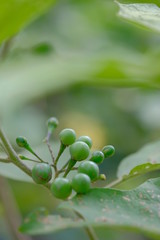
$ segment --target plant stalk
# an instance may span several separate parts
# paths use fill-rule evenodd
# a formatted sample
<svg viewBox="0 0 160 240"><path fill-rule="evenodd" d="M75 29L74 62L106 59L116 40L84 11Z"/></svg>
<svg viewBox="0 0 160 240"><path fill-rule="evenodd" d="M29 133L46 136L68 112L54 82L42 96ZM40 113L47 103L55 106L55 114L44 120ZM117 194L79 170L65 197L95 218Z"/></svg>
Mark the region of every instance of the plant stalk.
<svg viewBox="0 0 160 240"><path fill-rule="evenodd" d="M21 218L17 205L13 196L13 194L7 180L5 178L1 177L0 178L0 197L4 210L6 221L8 223L7 226L9 227L9 231L11 235L13 240L29 240L33 239L29 237L21 234L18 230L19 227L21 223Z"/></svg>

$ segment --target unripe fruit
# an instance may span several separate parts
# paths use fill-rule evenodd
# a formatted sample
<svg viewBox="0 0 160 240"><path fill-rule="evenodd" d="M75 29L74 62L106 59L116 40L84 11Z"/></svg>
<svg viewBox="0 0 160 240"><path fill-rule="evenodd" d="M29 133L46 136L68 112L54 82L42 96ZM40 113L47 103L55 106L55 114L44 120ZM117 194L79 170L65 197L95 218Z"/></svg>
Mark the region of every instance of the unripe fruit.
<svg viewBox="0 0 160 240"><path fill-rule="evenodd" d="M98 164L102 163L104 159L104 155L102 151L94 151L92 154L91 159L90 157L90 161L94 162Z"/></svg>
<svg viewBox="0 0 160 240"><path fill-rule="evenodd" d="M50 165L46 163L39 163L35 165L32 170L32 177L34 181L38 184L44 184L50 181L52 177L52 170Z"/></svg>
<svg viewBox="0 0 160 240"><path fill-rule="evenodd" d="M53 131L59 124L59 122L57 118L53 117L49 118L47 122L48 128L49 131Z"/></svg>
<svg viewBox="0 0 160 240"><path fill-rule="evenodd" d="M92 182L93 181L94 181L98 179L99 175L99 169L96 163L89 161L85 161L81 163L78 168L78 173L83 173L89 176Z"/></svg>
<svg viewBox="0 0 160 240"><path fill-rule="evenodd" d="M103 154L104 154L105 158L113 156L115 154L115 150L114 146L110 145L106 145L108 146L104 146L102 150Z"/></svg>
<svg viewBox="0 0 160 240"><path fill-rule="evenodd" d="M76 139L76 134L74 130L73 129L65 128L67 129L63 129L60 133L59 135L61 143L66 146L70 145L74 143Z"/></svg>
<svg viewBox="0 0 160 240"><path fill-rule="evenodd" d="M106 179L106 175L104 174L100 174L99 179L105 181Z"/></svg>
<svg viewBox="0 0 160 240"><path fill-rule="evenodd" d="M83 136L79 137L77 141L81 141L86 143L89 147L90 149L92 146L92 139L88 136Z"/></svg>
<svg viewBox="0 0 160 240"><path fill-rule="evenodd" d="M26 148L24 147L28 146L28 143L26 138L21 136L20 136L16 138L16 142L19 147Z"/></svg>
<svg viewBox="0 0 160 240"><path fill-rule="evenodd" d="M70 146L70 151L71 157L72 159L77 161L81 161L85 159L89 156L90 150L87 144L81 141L78 141L74 143Z"/></svg>
<svg viewBox="0 0 160 240"><path fill-rule="evenodd" d="M88 176L88 175L81 173L79 173L75 175L72 180L72 188L78 193L84 194L88 192L90 188L91 181L89 177Z"/></svg>
<svg viewBox="0 0 160 240"><path fill-rule="evenodd" d="M51 191L53 195L57 198L61 199L65 199L70 196L70 195L72 191L72 187L70 181L66 178L59 177L55 179L51 186Z"/></svg>

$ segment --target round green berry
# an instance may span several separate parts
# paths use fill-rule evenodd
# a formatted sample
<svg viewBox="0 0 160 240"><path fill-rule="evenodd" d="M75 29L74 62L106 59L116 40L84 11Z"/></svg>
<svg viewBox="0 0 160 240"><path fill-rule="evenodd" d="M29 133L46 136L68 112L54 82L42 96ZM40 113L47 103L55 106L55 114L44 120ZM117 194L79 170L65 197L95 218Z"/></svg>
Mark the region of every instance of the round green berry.
<svg viewBox="0 0 160 240"><path fill-rule="evenodd" d="M20 136L16 138L16 142L19 147L26 148L24 147L28 146L28 143L26 138L21 136Z"/></svg>
<svg viewBox="0 0 160 240"><path fill-rule="evenodd" d="M49 130L52 131L59 125L59 122L57 118L53 117L52 117L48 119L47 124Z"/></svg>
<svg viewBox="0 0 160 240"><path fill-rule="evenodd" d="M91 180L90 179L88 175L81 173L79 173L75 175L72 180L72 188L73 188L75 192L83 194L87 193L90 189Z"/></svg>
<svg viewBox="0 0 160 240"><path fill-rule="evenodd" d="M76 134L74 130L73 129L65 128L67 129L63 129L60 133L59 136L61 141L63 145L67 146L73 144L75 142L76 138Z"/></svg>
<svg viewBox="0 0 160 240"><path fill-rule="evenodd" d="M89 156L90 152L90 150L87 144L81 141L78 141L74 143L70 146L70 149L71 159L78 161L81 161L85 159Z"/></svg>
<svg viewBox="0 0 160 240"><path fill-rule="evenodd" d="M94 181L98 179L99 175L99 168L96 163L89 161L85 161L81 163L78 168L78 173L83 173L89 176L92 182L93 181Z"/></svg>
<svg viewBox="0 0 160 240"><path fill-rule="evenodd" d="M53 195L57 198L61 199L65 199L70 196L70 195L72 191L72 187L70 181L66 178L59 177L55 179L51 186L51 191Z"/></svg>
<svg viewBox="0 0 160 240"><path fill-rule="evenodd" d="M102 163L104 159L104 155L102 151L94 151L92 154L91 159L90 157L90 161L95 162L97 164L98 164Z"/></svg>
<svg viewBox="0 0 160 240"><path fill-rule="evenodd" d="M92 144L92 139L88 136L83 136L79 137L77 141L81 141L86 143L89 147L90 148L91 148L93 143Z"/></svg>
<svg viewBox="0 0 160 240"><path fill-rule="evenodd" d="M106 179L106 175L104 174L100 174L99 179L103 181L107 180Z"/></svg>
<svg viewBox="0 0 160 240"><path fill-rule="evenodd" d="M50 181L52 177L52 170L50 165L46 163L39 163L35 165L32 170L32 177L34 181L38 184L44 184Z"/></svg>
<svg viewBox="0 0 160 240"><path fill-rule="evenodd" d="M104 146L102 150L103 153L105 158L107 158L113 156L115 154L115 150L114 146L110 145L106 145L108 146Z"/></svg>

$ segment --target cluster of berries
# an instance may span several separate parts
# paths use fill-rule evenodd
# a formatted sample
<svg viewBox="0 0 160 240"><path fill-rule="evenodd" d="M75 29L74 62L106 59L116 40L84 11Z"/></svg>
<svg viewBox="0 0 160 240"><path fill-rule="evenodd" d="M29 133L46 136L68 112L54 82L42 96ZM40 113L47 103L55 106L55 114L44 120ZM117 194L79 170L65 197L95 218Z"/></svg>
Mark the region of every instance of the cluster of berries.
<svg viewBox="0 0 160 240"><path fill-rule="evenodd" d="M40 158L33 150L25 137L18 137L16 140L18 146L24 148L36 156L37 160L31 159L19 154L19 157L23 160L28 160L32 161L37 162L34 166L32 170L32 177L34 181L38 184L47 184L52 178L52 167L54 170L54 179L50 186L51 191L53 195L57 198L64 199L68 198L71 194L73 189L77 193L81 194L85 194L89 191L91 187L91 183L97 180L105 180L106 178L105 174L100 174L98 164L102 163L105 158L110 157L115 153L115 148L111 145L104 146L102 150L98 150L91 153L92 141L90 137L86 136L82 136L76 139L76 134L74 130L67 128L62 130L59 135L60 143L60 148L58 154L56 158L54 158L50 143L49 142L51 136L55 129L58 125L58 120L53 117L47 121L48 131L45 141L47 145L51 155L53 162L52 164L49 163ZM69 147L70 159L58 170L57 164L61 155L67 147ZM68 173L73 170L76 170L77 172L74 176L71 182L67 177ZM75 168L76 162L80 162L79 166Z"/></svg>

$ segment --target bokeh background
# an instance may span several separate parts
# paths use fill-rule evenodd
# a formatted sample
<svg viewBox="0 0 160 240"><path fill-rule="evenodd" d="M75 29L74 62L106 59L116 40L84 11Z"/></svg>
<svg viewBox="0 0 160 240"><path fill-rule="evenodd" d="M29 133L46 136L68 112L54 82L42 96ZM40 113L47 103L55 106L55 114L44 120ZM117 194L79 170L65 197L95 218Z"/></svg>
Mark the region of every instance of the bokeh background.
<svg viewBox="0 0 160 240"><path fill-rule="evenodd" d="M74 128L78 135L88 135L93 139L93 149L99 149L108 144L114 145L116 149L115 156L105 161L101 167L101 171L107 175L107 183L115 179L118 165L124 157L136 151L145 144L151 141L159 139L160 133L160 90L149 85L149 81L155 83L159 80L158 62L160 58L160 49L159 45L160 35L127 22L117 16L118 7L113 1L85 0L60 0L45 14L33 22L13 38L10 50L5 58L0 64L0 115L2 125L15 149L19 150L15 144L15 138L19 135L25 135L33 147L37 148L42 142L46 134L46 120L52 116L56 116L60 121L59 129L55 132L54 141L58 142L58 132L65 127ZM58 203L46 190L33 184L9 179L9 183L19 209L23 218L36 207L45 206L53 213ZM33 239L59 240L66 239L88 239L83 230L67 230L59 233L35 237ZM107 236L103 234L103 228L97 232L100 239L118 240L123 239L148 239L144 236L123 231L108 231ZM5 220L3 202L0 201L0 240L11 240L12 238Z"/></svg>

